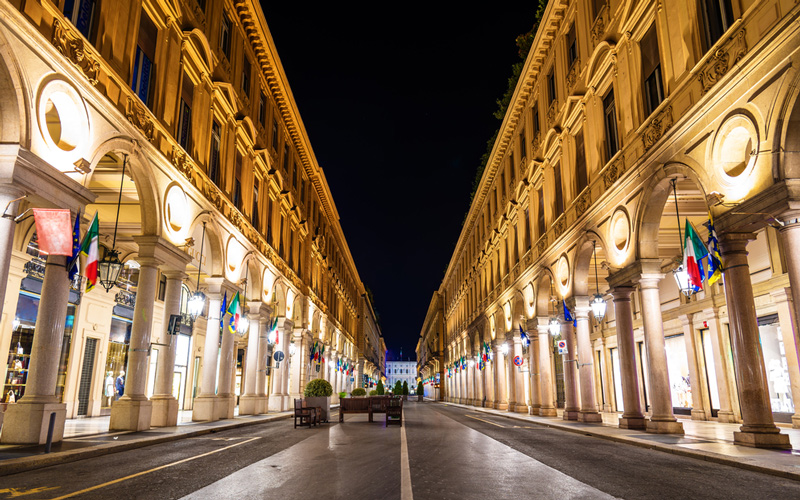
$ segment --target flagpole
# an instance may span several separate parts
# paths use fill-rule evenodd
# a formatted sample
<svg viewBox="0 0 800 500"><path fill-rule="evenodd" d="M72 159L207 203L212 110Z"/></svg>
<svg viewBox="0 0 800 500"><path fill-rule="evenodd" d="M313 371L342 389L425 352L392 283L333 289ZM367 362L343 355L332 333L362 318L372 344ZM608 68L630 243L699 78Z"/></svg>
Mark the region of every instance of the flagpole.
<svg viewBox="0 0 800 500"><path fill-rule="evenodd" d="M681 228L680 217L679 212L677 195L676 186L676 178L672 178L673 193L675 202L676 216L678 224L679 240L681 242L680 246L681 252L681 261L683 261L684 255L683 240L681 234L682 233Z"/></svg>

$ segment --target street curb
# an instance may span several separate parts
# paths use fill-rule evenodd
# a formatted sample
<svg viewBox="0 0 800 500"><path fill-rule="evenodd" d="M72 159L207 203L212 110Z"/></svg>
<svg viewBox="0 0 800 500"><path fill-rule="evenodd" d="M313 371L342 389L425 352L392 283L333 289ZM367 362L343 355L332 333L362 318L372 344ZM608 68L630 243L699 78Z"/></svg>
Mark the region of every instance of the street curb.
<svg viewBox="0 0 800 500"><path fill-rule="evenodd" d="M109 443L73 450L48 454L36 455L0 461L0 476L4 476L81 460L144 447L218 432L291 418L293 413L287 412L256 420L244 420L214 427L209 427L166 436L148 437L121 443ZM79 437L85 438L92 435L83 435Z"/></svg>
<svg viewBox="0 0 800 500"><path fill-rule="evenodd" d="M744 463L717 453L677 448L659 443L648 443L633 439L594 432L590 429L582 428L578 429L565 425L559 425L555 422L552 423L526 419L519 415L495 413L480 407L467 406L453 403L439 402L443 404L456 406L487 414L533 424L554 429L608 440L659 451L734 467L793 480L800 481L800 472L796 473L749 463Z"/></svg>

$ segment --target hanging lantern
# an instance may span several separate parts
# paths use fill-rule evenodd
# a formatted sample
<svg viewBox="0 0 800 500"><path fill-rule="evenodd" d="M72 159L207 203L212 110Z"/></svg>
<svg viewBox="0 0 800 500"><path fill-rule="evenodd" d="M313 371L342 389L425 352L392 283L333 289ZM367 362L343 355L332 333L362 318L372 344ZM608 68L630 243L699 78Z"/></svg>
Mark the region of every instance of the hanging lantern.
<svg viewBox="0 0 800 500"><path fill-rule="evenodd" d="M194 322L202 313L204 309L206 297L201 291L197 291L189 298L187 306L189 314Z"/></svg>
<svg viewBox="0 0 800 500"><path fill-rule="evenodd" d="M599 293L596 293L591 301L590 306L594 316L598 322L602 322L607 310L607 303Z"/></svg>
<svg viewBox="0 0 800 500"><path fill-rule="evenodd" d="M561 326L559 321L556 317L552 317L548 325L548 330L550 334L551 335L555 336L559 335L561 330Z"/></svg>
<svg viewBox="0 0 800 500"><path fill-rule="evenodd" d="M98 264L98 280L103 288L108 292L116 283L124 264L118 258L119 253L113 249L106 252L105 256L103 258Z"/></svg>
<svg viewBox="0 0 800 500"><path fill-rule="evenodd" d="M693 295L696 291L695 287L691 285L689 273L685 271L682 265L677 268L673 270L673 276L681 293L685 294L687 296Z"/></svg>

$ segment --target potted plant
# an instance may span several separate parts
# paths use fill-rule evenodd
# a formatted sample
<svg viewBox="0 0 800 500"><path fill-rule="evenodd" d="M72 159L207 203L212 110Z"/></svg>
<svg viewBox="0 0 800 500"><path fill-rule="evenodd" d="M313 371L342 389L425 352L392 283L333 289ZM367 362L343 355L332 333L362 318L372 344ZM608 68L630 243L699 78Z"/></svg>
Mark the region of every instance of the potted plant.
<svg viewBox="0 0 800 500"><path fill-rule="evenodd" d="M378 391L375 389L371 389L369 393L370 396L376 396L378 395Z"/></svg>
<svg viewBox="0 0 800 500"><path fill-rule="evenodd" d="M385 394L385 389L383 384L382 381L379 380L376 387L377 395L381 395L381 396Z"/></svg>
<svg viewBox="0 0 800 500"><path fill-rule="evenodd" d="M393 396L398 396L402 395L402 384L398 379L398 382L397 380L393 389Z"/></svg>
<svg viewBox="0 0 800 500"><path fill-rule="evenodd" d="M366 390L362 388L357 388L352 390L351 395L353 397L362 397L366 395Z"/></svg>
<svg viewBox="0 0 800 500"><path fill-rule="evenodd" d="M423 402L424 388L422 381L420 381L417 386L416 393L418 397L418 402Z"/></svg>
<svg viewBox="0 0 800 500"><path fill-rule="evenodd" d="M330 397L333 391L331 384L327 381L323 379L314 379L305 386L304 394L306 405L310 407L320 407L322 410L321 420L326 422L329 421L330 409Z"/></svg>
<svg viewBox="0 0 800 500"><path fill-rule="evenodd" d="M407 401L409 393L408 384L405 380L402 387L403 400L406 401Z"/></svg>
<svg viewBox="0 0 800 500"><path fill-rule="evenodd" d="M343 392L338 393L340 399L346 398L347 394L345 391L341 391Z"/></svg>

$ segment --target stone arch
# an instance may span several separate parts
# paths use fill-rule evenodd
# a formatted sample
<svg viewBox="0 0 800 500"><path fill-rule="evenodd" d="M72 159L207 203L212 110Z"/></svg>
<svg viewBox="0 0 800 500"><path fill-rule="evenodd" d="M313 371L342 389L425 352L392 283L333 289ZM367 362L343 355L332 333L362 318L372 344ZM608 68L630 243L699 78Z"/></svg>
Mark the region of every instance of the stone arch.
<svg viewBox="0 0 800 500"><path fill-rule="evenodd" d="M245 301L256 301L261 300L261 287L262 289L261 278L262 274L261 265L254 251L249 251L245 256L243 263L239 271L239 279L247 279L246 293L244 285L241 287L243 296Z"/></svg>
<svg viewBox="0 0 800 500"><path fill-rule="evenodd" d="M29 103L28 97L22 89L32 88L20 66L4 33L0 30L0 143L19 144L23 147L29 149L30 145L31 118L30 111L32 107Z"/></svg>
<svg viewBox="0 0 800 500"><path fill-rule="evenodd" d="M537 317L544 318L548 317L550 313L551 285L554 283L554 278L549 268L543 268L541 275L536 280L537 284L536 289L535 308Z"/></svg>
<svg viewBox="0 0 800 500"><path fill-rule="evenodd" d="M668 198L672 193L672 187L671 180L674 178L691 180L702 192L705 200L704 184L696 171L684 163L673 162L666 165L651 176L640 198L645 201L638 206L633 225L635 230L631 240L637 242L634 254L638 259L659 259L658 244L658 238L663 210Z"/></svg>
<svg viewBox="0 0 800 500"><path fill-rule="evenodd" d="M511 312L512 324L511 326L512 330L517 329L519 324L525 322L521 317L526 317L525 299L521 290L515 288L514 293L510 300L511 304Z"/></svg>
<svg viewBox="0 0 800 500"><path fill-rule="evenodd" d="M775 135L775 150L781 152L773 159L778 163L774 168L776 178L783 179L800 178L800 71L796 71L789 88L793 89L791 94L786 97L779 119L778 127L779 133Z"/></svg>
<svg viewBox="0 0 800 500"><path fill-rule="evenodd" d="M287 309L287 293L288 289L285 283L281 279L277 279L274 285L274 288L272 293L273 297L274 311L274 315L280 317L285 317Z"/></svg>
<svg viewBox="0 0 800 500"><path fill-rule="evenodd" d="M205 238L205 243L202 244L204 253L203 266L202 272L208 276L221 276L223 272L223 249L220 230L214 219L209 212L205 211L197 215L190 225L190 235L196 235L193 251L199 252L201 244L200 239L202 235L202 226L204 222L206 223ZM208 252L210 252L211 258L207 258Z"/></svg>
<svg viewBox="0 0 800 500"><path fill-rule="evenodd" d="M210 71L214 68L212 51L208 40L203 32L196 28L188 32L184 32L184 39L194 39L197 43L192 45L203 50L198 50L198 53L206 65L208 70Z"/></svg>
<svg viewBox="0 0 800 500"><path fill-rule="evenodd" d="M595 80L596 74L604 68L606 64L611 65L614 63L613 59L616 46L606 41L600 41L597 45L591 55L587 64L587 73L586 81L591 83Z"/></svg>
<svg viewBox="0 0 800 500"><path fill-rule="evenodd" d="M305 326L307 323L307 316L304 305L305 299L303 295L298 293L293 297L292 302L291 310L292 316L292 320L296 327Z"/></svg>
<svg viewBox="0 0 800 500"><path fill-rule="evenodd" d="M606 244L604 239L600 233L594 230L588 230L582 234L577 243L573 263L572 296L587 296L593 293L589 285L590 280L594 275L594 268L592 265L592 260L595 255L597 260L601 259L600 249L605 256L606 252ZM599 283L600 271L601 271L599 264L598 269L597 290L601 289ZM603 276L607 274L603 269ZM599 251L597 248L599 242Z"/></svg>

